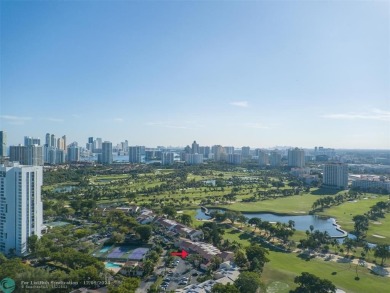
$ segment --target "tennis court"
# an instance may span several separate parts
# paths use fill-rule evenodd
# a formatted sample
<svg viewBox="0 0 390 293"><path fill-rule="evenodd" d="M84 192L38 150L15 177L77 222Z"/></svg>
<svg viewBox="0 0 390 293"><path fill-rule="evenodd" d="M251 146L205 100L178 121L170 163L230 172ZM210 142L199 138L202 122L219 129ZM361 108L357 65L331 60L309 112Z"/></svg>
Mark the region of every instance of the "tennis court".
<svg viewBox="0 0 390 293"><path fill-rule="evenodd" d="M132 251L130 255L128 257L129 260L142 260L145 256L149 250L149 248L136 248L136 249Z"/></svg>
<svg viewBox="0 0 390 293"><path fill-rule="evenodd" d="M149 247L140 247L133 245L106 245L96 250L92 255L98 258L104 260L113 260L111 261L119 260L123 261L132 260L142 260L149 250Z"/></svg>

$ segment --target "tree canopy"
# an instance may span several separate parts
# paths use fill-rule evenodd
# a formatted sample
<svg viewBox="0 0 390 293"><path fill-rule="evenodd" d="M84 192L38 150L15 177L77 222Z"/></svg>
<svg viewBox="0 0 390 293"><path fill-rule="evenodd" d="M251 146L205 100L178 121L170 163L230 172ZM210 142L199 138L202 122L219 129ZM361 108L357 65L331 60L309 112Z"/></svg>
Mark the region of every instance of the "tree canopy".
<svg viewBox="0 0 390 293"><path fill-rule="evenodd" d="M300 276L295 277L294 282L299 285L295 290L291 290L290 293L332 293L336 292L336 286L330 281L326 279L321 279L318 277L314 275L307 272L303 272Z"/></svg>
<svg viewBox="0 0 390 293"><path fill-rule="evenodd" d="M240 293L256 293L259 288L262 284L260 280L260 276L258 273L252 272L242 272L239 276L235 282L235 286L238 288Z"/></svg>

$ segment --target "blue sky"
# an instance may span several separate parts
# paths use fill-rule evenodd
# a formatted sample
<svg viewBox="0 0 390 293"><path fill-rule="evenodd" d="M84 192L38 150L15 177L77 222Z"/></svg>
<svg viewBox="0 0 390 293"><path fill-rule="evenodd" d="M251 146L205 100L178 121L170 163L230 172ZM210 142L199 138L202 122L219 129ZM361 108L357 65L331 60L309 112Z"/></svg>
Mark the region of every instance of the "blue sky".
<svg viewBox="0 0 390 293"><path fill-rule="evenodd" d="M1 3L1 64L0 129L7 131L9 144L22 143L25 135L44 138L46 131L60 136L66 134L69 142L77 141L83 146L90 135L117 143L127 139L130 145L140 144L152 147L158 145L186 145L195 140L202 145L220 144L237 146L266 147L281 145L304 147L322 146L340 148L390 148L390 7L387 1L139 1L3 1Z"/></svg>

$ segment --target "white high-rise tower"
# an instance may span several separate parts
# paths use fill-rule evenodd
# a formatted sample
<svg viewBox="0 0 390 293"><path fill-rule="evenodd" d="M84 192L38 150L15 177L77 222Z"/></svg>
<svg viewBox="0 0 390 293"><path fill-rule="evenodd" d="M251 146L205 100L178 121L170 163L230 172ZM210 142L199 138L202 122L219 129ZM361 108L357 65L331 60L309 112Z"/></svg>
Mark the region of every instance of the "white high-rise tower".
<svg viewBox="0 0 390 293"><path fill-rule="evenodd" d="M41 189L43 177L43 170L41 166L27 166L16 163L10 163L8 166L0 165L0 253L7 254L13 253L19 256L24 255L28 253L27 241L30 236L34 235L41 236L41 231L43 220L43 214L41 196Z"/></svg>

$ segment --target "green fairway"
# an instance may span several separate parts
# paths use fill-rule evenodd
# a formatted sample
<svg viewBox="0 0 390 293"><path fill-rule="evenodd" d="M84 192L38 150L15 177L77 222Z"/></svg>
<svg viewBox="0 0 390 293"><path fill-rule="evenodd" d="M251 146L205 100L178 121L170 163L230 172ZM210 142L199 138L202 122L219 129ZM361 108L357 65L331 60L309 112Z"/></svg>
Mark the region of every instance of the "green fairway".
<svg viewBox="0 0 390 293"><path fill-rule="evenodd" d="M329 261L328 262L316 259L312 259L309 261L301 260L296 254L275 252L271 251L269 255L270 262L266 264L262 277L263 282L267 285L275 281L279 281L288 284L291 288L295 287L293 281L294 277L304 272L309 272L319 277L328 279L338 287L349 293L374 292L385 292L386 288L390 285L390 278L373 275L368 269L362 267L358 267L358 275L361 280L355 280L356 274L356 265L345 264Z"/></svg>
<svg viewBox="0 0 390 293"><path fill-rule="evenodd" d="M354 223L352 219L355 215L362 215L368 211L375 204L380 201L387 201L389 196L379 196L369 195L364 199L360 199L355 201L349 202L345 202L337 206L326 209L322 212L317 214L328 216L336 218L339 225L345 230L351 232L354 228ZM385 218L380 218L375 221L370 221L369 225L369 229L367 235L367 240L370 242L382 244L390 244L390 214L385 214ZM384 236L385 238L376 237L372 235Z"/></svg>
<svg viewBox="0 0 390 293"><path fill-rule="evenodd" d="M255 202L237 202L233 204L229 205L221 205L216 207L218 207L244 212L271 212L275 213L296 215L297 214L308 214L311 209L313 202L317 200L319 197L315 195L307 194L302 195L297 195L286 197L282 197Z"/></svg>
<svg viewBox="0 0 390 293"><path fill-rule="evenodd" d="M303 272L309 272L321 278L326 278L340 288L349 293L374 292L384 292L385 288L390 285L390 278L377 276L373 274L367 269L362 267L358 267L358 272L359 280L355 280L356 274L356 265L341 263L330 261L325 261L318 259L312 259L308 261L299 258L297 254L293 253L285 253L270 251L268 257L271 260L265 266L261 277L263 282L267 286L271 285L270 291L273 288L280 288L280 291L274 291L284 293L296 287L293 280L295 276L299 275ZM250 235L243 235L236 230L230 228L225 230L224 239L234 240L240 243L245 247L250 245Z"/></svg>

